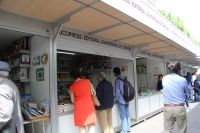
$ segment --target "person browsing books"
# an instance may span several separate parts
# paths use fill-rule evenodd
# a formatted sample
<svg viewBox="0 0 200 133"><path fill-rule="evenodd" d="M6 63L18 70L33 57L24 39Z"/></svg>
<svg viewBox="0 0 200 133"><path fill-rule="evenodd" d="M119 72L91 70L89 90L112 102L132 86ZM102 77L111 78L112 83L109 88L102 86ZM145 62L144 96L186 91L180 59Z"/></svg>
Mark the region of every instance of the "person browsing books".
<svg viewBox="0 0 200 133"><path fill-rule="evenodd" d="M13 82L8 79L8 77L10 70L9 65L5 62L0 61L0 133L24 133L23 121L21 111L20 101L20 97L19 92L17 87Z"/></svg>
<svg viewBox="0 0 200 133"><path fill-rule="evenodd" d="M116 97L118 108L120 114L121 124L121 133L125 133L130 132L131 125L130 124L130 120L129 107L129 103L124 100L123 96L124 90L123 91L124 87L124 82L119 79L118 78L119 78L123 79L126 78L122 76L121 73L120 69L119 67L115 67L113 70L114 76L117 77L117 79L115 81L115 85Z"/></svg>
<svg viewBox="0 0 200 133"><path fill-rule="evenodd" d="M99 83L97 86L96 91L96 95L100 103L100 106L95 106L101 127L103 131L103 133L114 133L114 131L112 125L112 109L114 101L113 92L113 88L112 84L108 81L106 79L105 73L103 72L101 72L97 74L97 79Z"/></svg>
<svg viewBox="0 0 200 133"><path fill-rule="evenodd" d="M81 74L79 70L78 69L74 69L70 71L70 77L75 79L75 81L70 87L70 89L71 101L74 102L74 120L75 126L78 126L79 128L79 132L81 133L85 133L86 131L86 126L88 127L89 133L95 133L95 127L94 123L97 121L96 118L95 110L91 95L91 86L89 80L85 79L81 79Z"/></svg>

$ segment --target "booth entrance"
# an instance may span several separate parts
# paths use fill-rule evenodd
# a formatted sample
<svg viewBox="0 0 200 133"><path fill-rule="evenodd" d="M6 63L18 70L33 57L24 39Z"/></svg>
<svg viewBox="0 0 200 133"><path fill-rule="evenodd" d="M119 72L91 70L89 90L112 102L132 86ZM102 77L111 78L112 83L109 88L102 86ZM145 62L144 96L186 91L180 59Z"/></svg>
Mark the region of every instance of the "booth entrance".
<svg viewBox="0 0 200 133"><path fill-rule="evenodd" d="M64 0L60 2L56 1L29 1L25 2L22 0L13 3L13 0L5 0L0 2L0 17L3 18L0 22L0 28L19 31L32 34L30 35L41 35L32 37L32 46L31 56L36 56L45 53L49 53L49 64L45 65L45 81L36 84L35 80L31 81L31 92L33 87L36 91L33 95L35 99L38 95L45 94L37 99L38 104L42 98L51 99L51 125L49 122L45 128L46 132L62 132L57 129L65 130L66 126L65 119L58 123L60 117L57 111L58 98L57 85L57 56L56 50L62 50L94 55L105 56L113 58L129 60L132 64L133 69L133 82L137 92L138 90L139 84L137 80L137 65L136 58L137 56L141 57L158 59L166 63L171 59L180 61L189 64L198 65L199 61L195 58L199 55L199 48L195 45L177 29L167 21L157 12L146 5L143 1L135 0L130 4L125 1L121 1L113 2L109 0L103 0L99 1L95 0ZM135 101L135 108L131 109L131 112L136 113L136 122L140 122L140 117L142 117L149 113L145 112L141 115L139 108L139 99L136 94ZM35 74L35 70L40 66L31 68L32 73ZM73 119L72 115L68 115L70 120ZM36 75L31 75L34 80ZM40 132L39 128L36 129ZM18 7L24 7L21 9Z"/></svg>

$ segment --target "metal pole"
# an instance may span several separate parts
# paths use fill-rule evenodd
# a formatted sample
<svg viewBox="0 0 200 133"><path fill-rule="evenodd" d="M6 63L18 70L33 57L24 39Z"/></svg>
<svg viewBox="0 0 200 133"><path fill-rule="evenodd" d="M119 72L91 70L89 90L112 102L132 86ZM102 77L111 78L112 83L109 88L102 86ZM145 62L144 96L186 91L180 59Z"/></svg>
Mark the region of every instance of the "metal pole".
<svg viewBox="0 0 200 133"><path fill-rule="evenodd" d="M49 70L50 76L49 78L50 82L50 99L51 107L50 105L51 111L51 125L52 125L51 127L52 133L58 133L58 117L57 108L58 104L57 95L57 89L54 88L57 88L57 70L56 66L57 65L56 61L57 63L56 55L57 57L56 52L56 44L54 40L55 38L54 34L55 36L54 27L52 23L51 27L50 42L50 71Z"/></svg>
<svg viewBox="0 0 200 133"><path fill-rule="evenodd" d="M31 123L32 125L32 133L34 133L34 129L33 122Z"/></svg>
<svg viewBox="0 0 200 133"><path fill-rule="evenodd" d="M44 133L45 133L44 122L42 119L43 132Z"/></svg>
<svg viewBox="0 0 200 133"><path fill-rule="evenodd" d="M133 69L134 75L134 81L135 95L135 101L136 113L135 111L136 118L136 122L139 122L139 113L138 100L138 89L137 85L138 87L137 82L137 74L136 61L136 57L133 57L133 67L134 71Z"/></svg>

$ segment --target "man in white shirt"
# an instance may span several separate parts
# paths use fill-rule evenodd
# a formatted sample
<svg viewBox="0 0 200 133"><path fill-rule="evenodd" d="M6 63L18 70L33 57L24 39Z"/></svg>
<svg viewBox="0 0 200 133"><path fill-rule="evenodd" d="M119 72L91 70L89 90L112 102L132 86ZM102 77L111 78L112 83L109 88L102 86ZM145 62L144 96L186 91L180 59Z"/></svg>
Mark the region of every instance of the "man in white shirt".
<svg viewBox="0 0 200 133"><path fill-rule="evenodd" d="M162 81L163 88L163 92L164 110L164 132L162 133L172 133L172 131L174 127L175 122L177 122L179 133L186 133L187 128L187 124L186 109L184 105L186 103L188 107L188 103L187 100L189 93L188 84L186 79L180 76L179 76L181 68L180 67L180 63L175 61L176 62L171 62L168 67L170 74L164 77Z"/></svg>
<svg viewBox="0 0 200 133"><path fill-rule="evenodd" d="M21 111L20 100L19 92L17 87L13 82L8 79L7 78L9 74L10 70L9 65L5 62L0 61L0 133L24 133L24 129Z"/></svg>

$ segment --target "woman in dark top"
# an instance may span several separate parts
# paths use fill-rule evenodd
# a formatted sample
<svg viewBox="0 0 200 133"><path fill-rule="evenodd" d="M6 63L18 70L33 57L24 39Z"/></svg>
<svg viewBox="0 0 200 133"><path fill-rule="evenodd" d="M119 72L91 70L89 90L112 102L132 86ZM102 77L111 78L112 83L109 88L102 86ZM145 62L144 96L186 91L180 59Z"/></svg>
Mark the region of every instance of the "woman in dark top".
<svg viewBox="0 0 200 133"><path fill-rule="evenodd" d="M198 102L200 102L200 76L197 76L197 77L195 81L194 87L195 95L195 100Z"/></svg>
<svg viewBox="0 0 200 133"><path fill-rule="evenodd" d="M189 99L192 103L193 100L193 96L192 83L192 77L190 73L191 72L187 72L187 75L185 77L187 81L188 85L190 98Z"/></svg>
<svg viewBox="0 0 200 133"><path fill-rule="evenodd" d="M162 82L163 75L159 75L158 78L157 85L157 89L155 90L159 91L163 89Z"/></svg>

